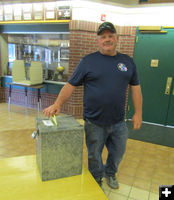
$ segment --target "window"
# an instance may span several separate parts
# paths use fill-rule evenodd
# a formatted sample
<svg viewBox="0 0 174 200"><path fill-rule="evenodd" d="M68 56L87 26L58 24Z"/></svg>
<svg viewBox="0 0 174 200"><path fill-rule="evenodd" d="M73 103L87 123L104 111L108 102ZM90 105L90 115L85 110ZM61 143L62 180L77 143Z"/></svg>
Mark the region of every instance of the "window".
<svg viewBox="0 0 174 200"><path fill-rule="evenodd" d="M42 62L44 78L44 80L59 81L67 81L68 77L69 59L69 34L67 33L61 34L52 33L48 34L8 34L8 56L9 66L12 66L13 61L16 59L25 61L26 68L26 72L27 71L30 65L31 61L38 61Z"/></svg>
<svg viewBox="0 0 174 200"><path fill-rule="evenodd" d="M15 44L8 44L8 54L9 62L12 62L16 59L15 54Z"/></svg>

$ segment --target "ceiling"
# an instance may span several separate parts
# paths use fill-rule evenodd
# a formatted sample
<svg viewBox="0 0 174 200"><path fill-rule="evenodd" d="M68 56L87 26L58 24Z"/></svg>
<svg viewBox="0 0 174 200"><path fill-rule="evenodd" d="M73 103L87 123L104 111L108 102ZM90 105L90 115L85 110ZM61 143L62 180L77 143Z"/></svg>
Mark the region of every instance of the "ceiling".
<svg viewBox="0 0 174 200"><path fill-rule="evenodd" d="M115 5L121 4L123 5L130 6L143 4L160 3L174 3L174 0L106 0L108 1L104 0L93 0L93 3L94 2L98 2L106 4ZM34 2L32 3L43 2L49 2L60 1L58 0L0 0L0 3L3 4L20 3L30 3ZM66 0L60 0L63 1L68 1ZM142 3L138 3L141 1L142 1ZM92 1L92 0L88 0L88 1ZM74 0L69 0L72 1Z"/></svg>

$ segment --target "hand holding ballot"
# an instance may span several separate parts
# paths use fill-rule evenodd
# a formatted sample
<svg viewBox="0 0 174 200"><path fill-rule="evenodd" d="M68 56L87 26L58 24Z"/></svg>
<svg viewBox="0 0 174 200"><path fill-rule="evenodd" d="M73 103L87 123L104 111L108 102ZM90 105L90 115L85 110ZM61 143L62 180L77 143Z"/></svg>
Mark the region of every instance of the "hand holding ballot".
<svg viewBox="0 0 174 200"><path fill-rule="evenodd" d="M48 107L43 110L43 114L48 117L52 117L50 116L54 117L52 116L57 115L60 113L60 108L55 104L52 105Z"/></svg>

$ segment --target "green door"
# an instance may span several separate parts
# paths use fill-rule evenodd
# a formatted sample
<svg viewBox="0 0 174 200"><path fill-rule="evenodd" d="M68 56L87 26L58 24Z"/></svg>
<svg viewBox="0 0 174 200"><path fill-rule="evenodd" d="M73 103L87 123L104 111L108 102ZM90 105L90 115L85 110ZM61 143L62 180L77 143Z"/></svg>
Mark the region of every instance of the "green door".
<svg viewBox="0 0 174 200"><path fill-rule="evenodd" d="M143 97L143 121L161 124L168 125L174 125L174 96L172 93L174 81L173 79L174 75L174 30L168 30L168 34L142 34L137 31L135 47L134 56L134 60L136 64L140 79L142 89ZM168 85L166 84L168 80Z"/></svg>

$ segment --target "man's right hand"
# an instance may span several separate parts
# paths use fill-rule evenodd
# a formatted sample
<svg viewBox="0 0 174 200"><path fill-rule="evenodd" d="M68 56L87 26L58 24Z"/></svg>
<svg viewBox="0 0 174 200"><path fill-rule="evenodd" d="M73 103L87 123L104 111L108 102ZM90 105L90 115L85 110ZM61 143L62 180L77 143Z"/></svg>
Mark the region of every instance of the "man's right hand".
<svg viewBox="0 0 174 200"><path fill-rule="evenodd" d="M57 115L60 113L60 108L59 108L54 104L48 107L43 110L43 114L48 117L52 116Z"/></svg>
<svg viewBox="0 0 174 200"><path fill-rule="evenodd" d="M67 82L61 90L54 104L48 107L43 110L43 114L48 117L52 116L57 115L59 114L61 110L61 106L65 103L66 100L68 100L72 93L76 88L78 86L74 86L70 84Z"/></svg>

